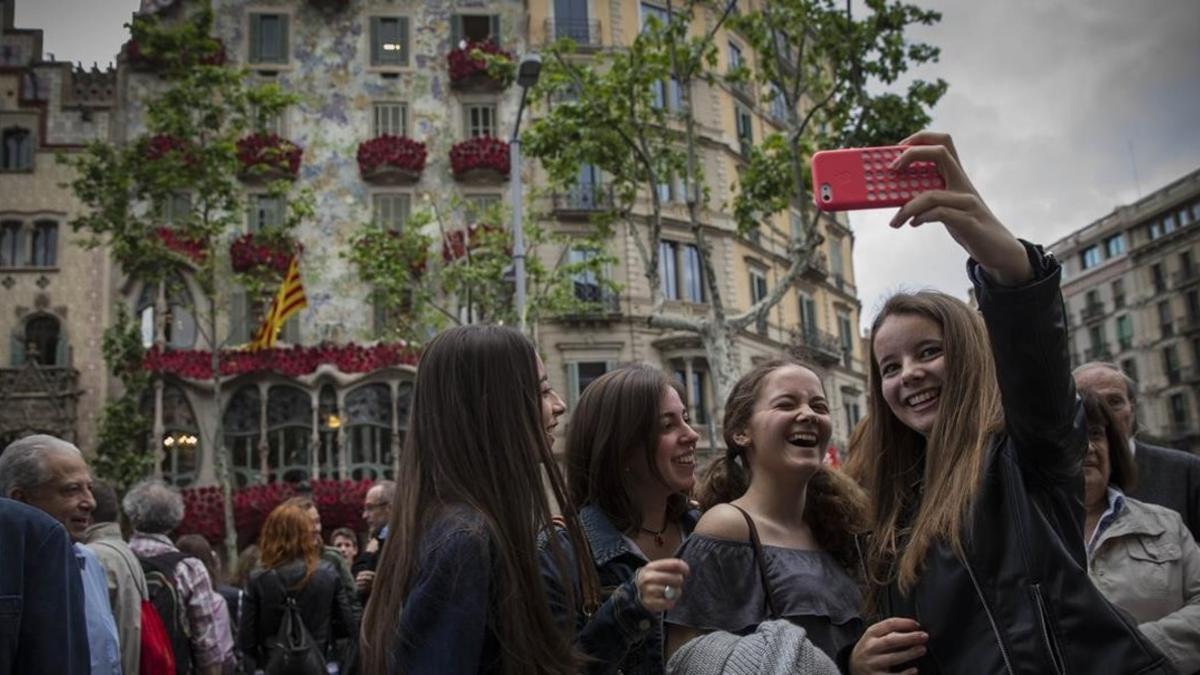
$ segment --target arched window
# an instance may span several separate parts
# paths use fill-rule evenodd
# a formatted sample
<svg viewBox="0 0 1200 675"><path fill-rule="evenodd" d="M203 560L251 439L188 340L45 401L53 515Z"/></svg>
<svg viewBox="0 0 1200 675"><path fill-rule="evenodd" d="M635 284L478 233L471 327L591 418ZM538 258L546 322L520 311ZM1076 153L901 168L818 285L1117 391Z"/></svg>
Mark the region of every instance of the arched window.
<svg viewBox="0 0 1200 675"><path fill-rule="evenodd" d="M257 447L260 435L261 399L257 386L249 385L237 390L227 404L223 419L225 443L231 457L231 467L234 474L235 484L240 487L259 482L261 478Z"/></svg>
<svg viewBox="0 0 1200 675"><path fill-rule="evenodd" d="M167 290L169 319L166 326L165 335L167 347L177 349L188 349L194 347L197 333L196 322L191 310L192 304L192 297L182 277L176 276L168 281ZM153 345L155 334L155 321L154 312L157 294L157 286L153 284L145 284L140 295L137 308L140 322L143 345L147 347Z"/></svg>
<svg viewBox="0 0 1200 675"><path fill-rule="evenodd" d="M333 385L326 384L320 389L318 417L319 429L318 467L321 477L330 478L337 476L337 459L338 455L337 434L342 422L338 414L337 396Z"/></svg>
<svg viewBox="0 0 1200 675"><path fill-rule="evenodd" d="M271 469L274 479L295 482L308 480L311 472L312 416L312 401L309 393L296 387L279 385L269 389L267 412L267 436Z"/></svg>
<svg viewBox="0 0 1200 675"><path fill-rule="evenodd" d="M349 477L354 480L388 478L394 477L393 464L391 423L393 411L389 387L385 384L368 384L351 391L345 398L345 422L349 453Z"/></svg>
<svg viewBox="0 0 1200 675"><path fill-rule="evenodd" d="M33 138L31 132L27 129L16 127L11 127L0 132L2 147L0 147L0 169L10 171L24 171L33 169Z"/></svg>
<svg viewBox="0 0 1200 675"><path fill-rule="evenodd" d="M45 315L40 315L26 321L24 334L25 362L34 363L45 366L66 366L65 344L62 338L59 321L53 317Z"/></svg>
<svg viewBox="0 0 1200 675"><path fill-rule="evenodd" d="M188 486L195 481L200 452L198 425L191 406L183 390L176 385L166 385L163 394L163 411L164 433L162 441L163 453L162 473L165 480L179 487Z"/></svg>

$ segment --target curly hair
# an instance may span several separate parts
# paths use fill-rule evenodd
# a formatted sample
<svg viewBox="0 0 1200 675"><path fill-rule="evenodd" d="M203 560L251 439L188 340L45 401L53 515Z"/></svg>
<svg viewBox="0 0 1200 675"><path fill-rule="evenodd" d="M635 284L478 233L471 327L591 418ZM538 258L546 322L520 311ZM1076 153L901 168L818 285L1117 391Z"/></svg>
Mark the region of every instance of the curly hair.
<svg viewBox="0 0 1200 675"><path fill-rule="evenodd" d="M310 529L311 525L307 510L295 504L285 503L277 507L268 515L260 534L259 543L261 566L265 569L274 569L294 560L304 559L306 571L303 578L294 588L299 588L304 586L315 571L320 558L320 551Z"/></svg>

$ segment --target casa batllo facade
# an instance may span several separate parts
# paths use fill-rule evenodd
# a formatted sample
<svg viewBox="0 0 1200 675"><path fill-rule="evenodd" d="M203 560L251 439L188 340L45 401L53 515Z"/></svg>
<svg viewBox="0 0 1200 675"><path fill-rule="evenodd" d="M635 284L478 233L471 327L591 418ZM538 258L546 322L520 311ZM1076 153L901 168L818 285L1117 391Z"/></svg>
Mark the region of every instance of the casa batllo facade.
<svg viewBox="0 0 1200 675"><path fill-rule="evenodd" d="M371 351L379 337L378 314L354 268L340 255L357 229L372 221L399 229L423 200L453 194L482 203L508 200L510 181L499 172L458 179L449 157L453 145L477 137L507 138L513 131L520 89L467 85L452 78L447 56L464 41L492 40L519 57L558 37L575 38L582 58L630 42L647 16L664 9L652 3L558 0L533 2L406 2L315 0L259 1L213 0L214 28L231 65L247 67L256 81L276 83L300 98L270 128L304 150L293 186L313 192L316 213L294 232L304 249L302 276L310 305L286 325L279 340L304 350L307 365L248 370L223 378L220 409L200 364L209 348L190 310L199 295L189 281L169 302L167 351L181 367L163 368L154 400L144 409L156 419L149 449L162 452L162 475L182 486L215 483L216 419L220 416L237 486L275 480L390 477L403 434L414 369L410 360L367 356L347 366L346 350ZM720 447L722 402L716 400L703 349L696 335L648 328L649 292L631 238L618 234L609 244L618 261L608 272L622 290L610 297L593 276L577 277L574 292L585 300L603 299L604 311L543 321L532 327L555 387L572 406L587 383L622 362L641 361L659 365L687 383L688 403L705 451ZM822 251L766 319L738 336L736 357L741 368L788 351L813 365L822 376L833 412L835 446L844 452L849 431L865 409L866 374L852 261L853 235L842 219L821 221ZM748 144L764 135L780 115L754 91L702 84L692 94L705 141L702 160L715 205L725 201ZM780 215L752 238L738 237L730 215L710 209L703 214L713 247L713 264L729 309L740 312L760 298L789 265L785 247L798 209ZM704 312L706 297L680 194L673 186L663 195L668 222L660 245L664 294L673 311ZM135 67L124 54L117 67L111 139L125 143L143 133L144 102L164 85L155 74ZM590 216L604 207L602 174L584 169L574 190L537 197L533 207L556 232L582 232ZM428 161L417 175L380 177L365 172L356 159L360 145L386 133L425 143ZM142 321L147 345L153 340L154 293L138 281L116 275L105 286ZM257 325L236 292L222 308L222 334L233 344L246 341ZM279 217L281 207L248 183L247 233ZM194 9L189 0L145 0L141 9L170 22ZM718 38L724 61L754 58L738 35L731 33ZM529 160L523 170L527 196L545 177ZM576 256L573 250L543 250L546 259ZM76 423L84 438L91 417Z"/></svg>

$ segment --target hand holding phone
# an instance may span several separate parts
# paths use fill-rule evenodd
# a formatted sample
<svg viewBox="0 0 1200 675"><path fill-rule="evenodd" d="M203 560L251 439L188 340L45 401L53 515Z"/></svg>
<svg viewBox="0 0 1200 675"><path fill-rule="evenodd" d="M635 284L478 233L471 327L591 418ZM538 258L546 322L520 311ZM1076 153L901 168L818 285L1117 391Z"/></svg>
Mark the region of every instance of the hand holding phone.
<svg viewBox="0 0 1200 675"><path fill-rule="evenodd" d="M814 154L811 159L814 202L818 209L825 211L839 211L869 209L901 206L923 192L945 189L946 184L935 163L927 161L914 162L898 170L888 168L909 146L893 146L855 148L821 151Z"/></svg>

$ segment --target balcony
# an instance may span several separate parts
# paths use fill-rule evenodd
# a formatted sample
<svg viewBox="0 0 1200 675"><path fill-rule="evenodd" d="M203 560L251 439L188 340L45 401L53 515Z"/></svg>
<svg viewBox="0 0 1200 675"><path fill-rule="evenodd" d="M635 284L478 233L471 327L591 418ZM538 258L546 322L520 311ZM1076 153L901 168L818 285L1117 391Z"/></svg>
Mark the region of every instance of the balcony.
<svg viewBox="0 0 1200 675"><path fill-rule="evenodd" d="M1105 314L1105 308L1103 303L1095 303L1089 302L1080 312L1082 321L1086 323L1087 322L1098 320L1103 318Z"/></svg>
<svg viewBox="0 0 1200 675"><path fill-rule="evenodd" d="M1101 343L1098 345L1094 345L1086 349L1084 353L1084 361L1087 362L1097 361L1112 362L1113 355L1109 345L1106 343Z"/></svg>
<svg viewBox="0 0 1200 675"><path fill-rule="evenodd" d="M817 282L824 282L829 275L828 262L826 254L822 252L815 252L810 257L807 266L802 273L805 278Z"/></svg>
<svg viewBox="0 0 1200 675"><path fill-rule="evenodd" d="M1200 314L1183 316L1178 322L1178 332L1182 335L1191 335L1200 332Z"/></svg>
<svg viewBox="0 0 1200 675"><path fill-rule="evenodd" d="M814 362L827 367L837 364L842 361L843 348L837 337L833 335L817 329L801 326L797 326L791 330L791 343L789 349L792 355L801 360Z"/></svg>
<svg viewBox="0 0 1200 675"><path fill-rule="evenodd" d="M752 105L755 103L752 83L744 81L726 81L732 94L744 102Z"/></svg>
<svg viewBox="0 0 1200 675"><path fill-rule="evenodd" d="M601 48L600 24L599 20L585 19L551 18L545 20L544 32L546 44L565 38L573 40L578 51L593 51Z"/></svg>
<svg viewBox="0 0 1200 675"><path fill-rule="evenodd" d="M29 365L0 369L0 437L12 438L34 432L49 433L70 440L75 439L76 405L82 392L79 386L79 371L69 367Z"/></svg>
<svg viewBox="0 0 1200 675"><path fill-rule="evenodd" d="M1172 274L1172 286L1176 289L1181 289L1195 283L1200 282L1200 267L1193 265L1191 267L1177 271Z"/></svg>
<svg viewBox="0 0 1200 675"><path fill-rule="evenodd" d="M594 214L605 210L611 207L611 198L605 187L601 184L585 184L573 185L565 191L555 192L551 195L553 211L557 217L564 219L588 219Z"/></svg>

